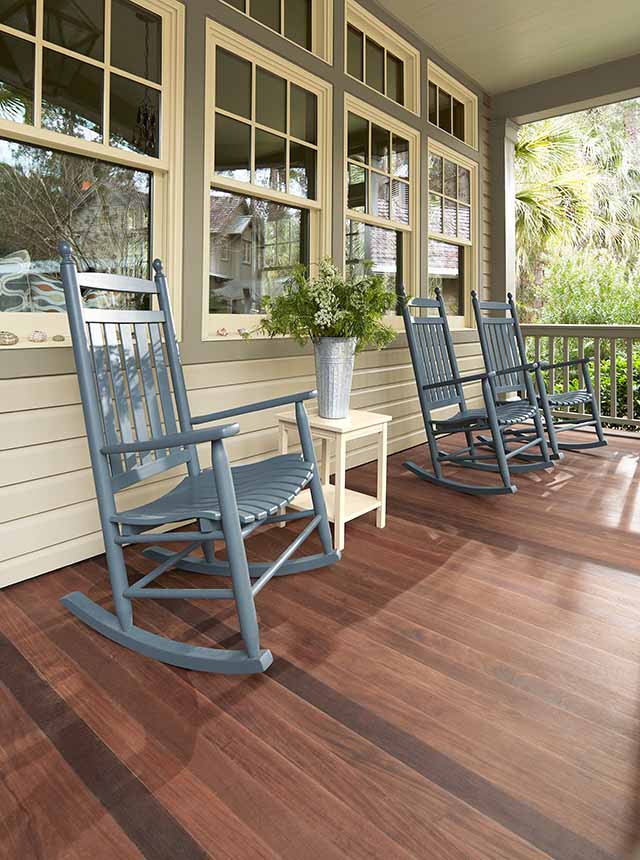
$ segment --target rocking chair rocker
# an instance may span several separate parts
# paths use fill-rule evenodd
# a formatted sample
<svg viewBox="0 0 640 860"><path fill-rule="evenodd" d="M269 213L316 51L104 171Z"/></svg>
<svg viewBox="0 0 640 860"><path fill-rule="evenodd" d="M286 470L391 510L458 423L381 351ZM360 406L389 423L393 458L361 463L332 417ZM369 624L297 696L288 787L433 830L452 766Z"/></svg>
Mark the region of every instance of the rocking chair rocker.
<svg viewBox="0 0 640 860"><path fill-rule="evenodd" d="M166 281L160 260L154 260L154 281L103 274L78 274L69 243L60 242L61 269L115 610L115 615L77 591L61 599L71 612L102 635L141 654L183 668L230 674L246 674L265 671L272 662L271 652L260 647L254 598L272 577L312 570L338 562L341 553L334 551L304 401L316 396L315 390L191 418L172 318ZM190 645L157 635L133 624L132 600L140 598L229 599L235 600L245 650L227 650ZM223 441L239 432L238 423L225 423L205 429L193 429L194 425L205 424L294 402L303 454L290 454L231 468ZM272 564L248 564L243 542L258 526L307 518L311 520ZM156 500L129 510L116 510L116 493L145 479L165 472L185 463L188 474L175 488ZM157 300L157 310L97 310L82 305L81 288L133 294ZM130 586L122 548L127 544L159 544L170 541L188 543L177 552L161 546L150 546L144 553L159 562L158 567ZM150 583L171 569L231 578L230 588L149 588ZM313 509L286 514L281 511L307 485L311 492ZM291 560L293 554L317 528L323 552ZM147 534L150 529L191 520L198 524L192 530ZM211 443L212 469L201 469L196 444ZM225 541L228 561L216 558L213 541ZM205 557L189 554L200 545Z"/></svg>
<svg viewBox="0 0 640 860"><path fill-rule="evenodd" d="M589 373L587 358L551 363L544 362L533 365L535 371L538 405L543 412L553 459L558 460L562 458L561 450L580 450L606 446L607 442L603 432L599 411ZM526 349L512 293L508 293L507 302L480 302L475 292L472 292L472 301L486 368L505 374L506 364L526 363ZM573 367L579 367L584 383L584 388L559 392L548 392L542 374L543 370ZM558 442L558 433L587 426L594 426L597 436L595 441L562 443ZM552 409L568 411L572 407L590 405L591 417L554 417ZM502 390L511 392L523 389L514 375L510 373ZM510 434L521 441L531 436L532 431L514 428ZM485 316L482 311L501 312L501 315Z"/></svg>
<svg viewBox="0 0 640 860"><path fill-rule="evenodd" d="M493 495L517 492L510 474L553 466L550 460L534 390L530 391L530 399L515 404L498 402L498 392L503 388L499 382L499 374L492 370L460 376L441 291L436 289L436 299L413 298L407 301L403 290L403 315L433 469L433 473L411 461L404 462L405 467L424 480L465 493L476 495ZM444 477L442 471L443 464L499 473L502 485L486 486L463 483ZM507 449L505 434L512 425L524 422L532 418L537 432L517 449ZM471 382L481 382L484 408L468 409L463 386ZM440 450L438 440L464 432L467 446L450 453ZM512 464L512 459L537 446L541 453L525 464ZM431 413L446 407L457 407L457 412L448 418L437 418ZM415 316L410 308L438 310L438 316ZM524 375L526 369L519 366L506 371ZM482 431L490 431L490 439L473 435Z"/></svg>

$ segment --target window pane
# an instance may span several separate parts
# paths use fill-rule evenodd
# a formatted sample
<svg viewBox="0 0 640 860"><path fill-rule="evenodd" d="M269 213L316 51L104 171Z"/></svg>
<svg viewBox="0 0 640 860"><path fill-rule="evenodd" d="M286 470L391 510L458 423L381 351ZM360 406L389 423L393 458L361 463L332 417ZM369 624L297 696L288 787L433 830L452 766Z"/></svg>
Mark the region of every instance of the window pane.
<svg viewBox="0 0 640 860"><path fill-rule="evenodd" d="M394 134L392 140L393 151L392 152L392 173L396 176L407 178L409 177L409 141Z"/></svg>
<svg viewBox="0 0 640 860"><path fill-rule="evenodd" d="M67 0L44 0L44 39L94 59L102 60L104 53L104 0L85 0L81 3L71 3Z"/></svg>
<svg viewBox="0 0 640 860"><path fill-rule="evenodd" d="M255 0L251 3L250 10L251 17L259 21L277 32L281 32L280 9L280 0Z"/></svg>
<svg viewBox="0 0 640 860"><path fill-rule="evenodd" d="M429 156L429 189L441 193L443 189L443 159L439 156L431 154Z"/></svg>
<svg viewBox="0 0 640 860"><path fill-rule="evenodd" d="M445 159L444 164L444 193L450 197L455 198L457 195L457 164Z"/></svg>
<svg viewBox="0 0 640 860"><path fill-rule="evenodd" d="M35 50L33 44L21 39L0 32L0 118L17 122L33 124L34 72Z"/></svg>
<svg viewBox="0 0 640 860"><path fill-rule="evenodd" d="M36 0L0 0L0 23L4 24L31 34L35 34Z"/></svg>
<svg viewBox="0 0 640 860"><path fill-rule="evenodd" d="M429 232L442 234L443 228L442 197L433 193L429 195Z"/></svg>
<svg viewBox="0 0 640 860"><path fill-rule="evenodd" d="M286 191L286 139L261 130L256 128L255 135L255 182L259 185L281 191Z"/></svg>
<svg viewBox="0 0 640 860"><path fill-rule="evenodd" d="M316 195L316 153L314 149L290 141L289 193L299 196L315 199Z"/></svg>
<svg viewBox="0 0 640 860"><path fill-rule="evenodd" d="M456 315L464 315L464 248L453 244L429 239L428 248L428 274L429 294L432 295L436 287L441 289L448 313Z"/></svg>
<svg viewBox="0 0 640 860"><path fill-rule="evenodd" d="M353 160L361 161L367 164L369 159L369 121L349 112L348 117L348 157Z"/></svg>
<svg viewBox="0 0 640 860"><path fill-rule="evenodd" d="M404 62L388 52L387 54L387 85L386 94L391 98L400 104L404 104Z"/></svg>
<svg viewBox="0 0 640 860"><path fill-rule="evenodd" d="M364 262L371 261L373 273L383 275L388 289L395 293L402 282L402 234L397 231L365 224L352 219L346 219L345 243L347 270L348 274L360 275L364 273Z"/></svg>
<svg viewBox="0 0 640 860"><path fill-rule="evenodd" d="M124 148L155 157L159 154L160 92L112 73L110 81L110 145Z"/></svg>
<svg viewBox="0 0 640 860"><path fill-rule="evenodd" d="M468 169L458 166L458 199L465 203L470 203L470 172Z"/></svg>
<svg viewBox="0 0 640 860"><path fill-rule="evenodd" d="M390 180L386 177L370 171L370 182L371 190L370 194L371 210L371 214L375 215L381 218L389 219L390 215Z"/></svg>
<svg viewBox="0 0 640 860"><path fill-rule="evenodd" d="M439 127L447 132L451 133L452 127L452 117L451 96L440 88L439 93Z"/></svg>
<svg viewBox="0 0 640 860"><path fill-rule="evenodd" d="M317 142L317 99L316 95L292 83L290 91L290 135L302 139L314 144Z"/></svg>
<svg viewBox="0 0 640 860"><path fill-rule="evenodd" d="M127 0L112 0L111 13L111 64L129 72L161 84L162 58L162 21L161 17Z"/></svg>
<svg viewBox="0 0 640 860"><path fill-rule="evenodd" d="M409 224L409 184L393 178L392 183L392 218L400 223Z"/></svg>
<svg viewBox="0 0 640 860"><path fill-rule="evenodd" d="M42 111L42 124L45 128L93 141L102 141L103 70L96 67L51 50L43 49Z"/></svg>
<svg viewBox="0 0 640 860"><path fill-rule="evenodd" d="M251 118L251 78L252 70L251 63L218 47L216 53L216 106L222 109L246 118Z"/></svg>
<svg viewBox="0 0 640 860"><path fill-rule="evenodd" d="M348 164L348 194L347 207L355 211L367 212L367 193L368 169L355 164Z"/></svg>
<svg viewBox="0 0 640 860"><path fill-rule="evenodd" d="M216 116L215 135L215 172L222 175L241 181L250 182L251 134L251 126L219 114Z"/></svg>
<svg viewBox="0 0 640 860"><path fill-rule="evenodd" d="M281 131L286 133L286 112L287 84L284 79L258 67L256 73L256 121L271 128Z"/></svg>
<svg viewBox="0 0 640 860"><path fill-rule="evenodd" d="M362 81L363 79L363 70L364 48L363 44L364 38L361 32L348 25L347 38L347 70L350 75Z"/></svg>
<svg viewBox="0 0 640 860"><path fill-rule="evenodd" d="M150 273L150 218L151 174L110 163L16 142L0 139L0 311L45 312L64 312L64 296L59 277L59 257L56 242L63 236L72 240L75 256L81 269L148 278ZM84 295L88 303L117 307L134 306L140 300L127 294Z"/></svg>
<svg viewBox="0 0 640 860"><path fill-rule="evenodd" d="M389 160L390 158L390 132L372 123L371 136L371 165L377 168L389 172L390 168Z"/></svg>
<svg viewBox="0 0 640 860"><path fill-rule="evenodd" d="M471 226L470 207L459 203L458 210L458 234L461 239L471 240Z"/></svg>
<svg viewBox="0 0 640 860"><path fill-rule="evenodd" d="M366 83L370 86L382 93L384 92L384 49L374 42L367 38L366 43Z"/></svg>
<svg viewBox="0 0 640 860"><path fill-rule="evenodd" d="M428 117L430 122L436 125L438 124L437 118L438 100L438 93L436 85L429 81L428 90Z"/></svg>
<svg viewBox="0 0 640 860"><path fill-rule="evenodd" d="M463 142L465 139L465 109L463 103L454 98L453 101L453 134Z"/></svg>
<svg viewBox="0 0 640 860"><path fill-rule="evenodd" d="M301 263L308 265L308 211L268 201L212 189L210 197L209 313L227 313L256 314L261 312L263 297L280 295L294 265Z"/></svg>
<svg viewBox="0 0 640 860"><path fill-rule="evenodd" d="M242 12L246 12L246 0L226 0L230 5Z"/></svg>
<svg viewBox="0 0 640 860"><path fill-rule="evenodd" d="M456 236L457 232L457 207L455 202L451 201L447 198L444 198L444 234L451 236Z"/></svg>
<svg viewBox="0 0 640 860"><path fill-rule="evenodd" d="M311 50L312 46L312 38L311 25L312 19L311 0L285 0L285 35L292 40L306 49Z"/></svg>

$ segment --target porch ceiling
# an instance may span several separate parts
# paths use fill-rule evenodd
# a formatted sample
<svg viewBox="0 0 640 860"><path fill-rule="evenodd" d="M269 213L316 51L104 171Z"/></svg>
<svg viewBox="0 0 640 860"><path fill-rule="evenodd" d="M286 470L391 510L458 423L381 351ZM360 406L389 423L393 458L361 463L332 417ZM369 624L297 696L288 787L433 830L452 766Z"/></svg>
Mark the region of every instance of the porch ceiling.
<svg viewBox="0 0 640 860"><path fill-rule="evenodd" d="M523 4L506 0L397 0L377 0L398 19L408 23L415 32L476 81L490 94L496 94L635 54L640 43L640 18L637 0L610 0L606 3L596 0L530 0Z"/></svg>

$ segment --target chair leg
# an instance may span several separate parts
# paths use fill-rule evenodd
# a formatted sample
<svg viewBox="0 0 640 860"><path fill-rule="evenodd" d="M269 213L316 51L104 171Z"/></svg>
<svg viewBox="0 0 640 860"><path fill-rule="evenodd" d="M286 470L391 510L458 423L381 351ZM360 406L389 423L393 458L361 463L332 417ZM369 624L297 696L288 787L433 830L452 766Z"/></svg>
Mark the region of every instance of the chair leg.
<svg viewBox="0 0 640 860"><path fill-rule="evenodd" d="M328 555L334 553L333 544L328 518L325 499L318 471L314 447L306 411L302 402L297 402L295 406L297 423L303 456L307 462L313 463L314 467L310 485L310 489L315 513L321 517L318 527L318 531L324 553Z"/></svg>
<svg viewBox="0 0 640 860"><path fill-rule="evenodd" d="M487 416L491 431L495 453L501 477L505 488L510 488L512 485L508 462L506 456L503 436L500 428L494 403L491 389L487 386L485 399L485 403L487 411Z"/></svg>
<svg viewBox="0 0 640 860"><path fill-rule="evenodd" d="M533 419L536 432L540 440L539 446L542 457L544 461L549 466L553 466L549 453L549 451L546 439L545 428L543 425L540 409L537 409Z"/></svg>
<svg viewBox="0 0 640 860"><path fill-rule="evenodd" d="M127 631L132 627L133 619L132 601L123 595L129 584L122 546L114 541L118 533L116 527L107 519L103 523L103 531L105 543L105 551L115 610L119 624L123 631Z"/></svg>
<svg viewBox="0 0 640 860"><path fill-rule="evenodd" d="M249 658L256 658L260 655L259 634L253 594L244 544L241 532L240 522L232 476L227 455L221 440L212 443L212 462L222 517L222 528L226 544L229 568L241 632Z"/></svg>

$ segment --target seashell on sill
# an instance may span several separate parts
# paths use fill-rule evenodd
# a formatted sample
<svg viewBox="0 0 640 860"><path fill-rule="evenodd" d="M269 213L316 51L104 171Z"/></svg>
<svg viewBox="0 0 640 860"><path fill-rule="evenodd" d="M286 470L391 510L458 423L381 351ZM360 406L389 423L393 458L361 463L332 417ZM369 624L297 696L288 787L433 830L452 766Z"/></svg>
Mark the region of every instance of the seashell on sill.
<svg viewBox="0 0 640 860"><path fill-rule="evenodd" d="M229 332L226 328L221 328L216 331L216 336L220 337L224 337L228 336Z"/></svg>
<svg viewBox="0 0 640 860"><path fill-rule="evenodd" d="M64 342L66 339L64 335L57 334L52 337L52 341L57 342Z"/></svg>
<svg viewBox="0 0 640 860"><path fill-rule="evenodd" d="M29 337L29 341L36 343L40 343L44 342L48 340L48 335L44 331L36 329L31 334Z"/></svg>
<svg viewBox="0 0 640 860"><path fill-rule="evenodd" d="M0 346L9 346L17 344L19 339L17 335L10 331L2 330L0 333Z"/></svg>

